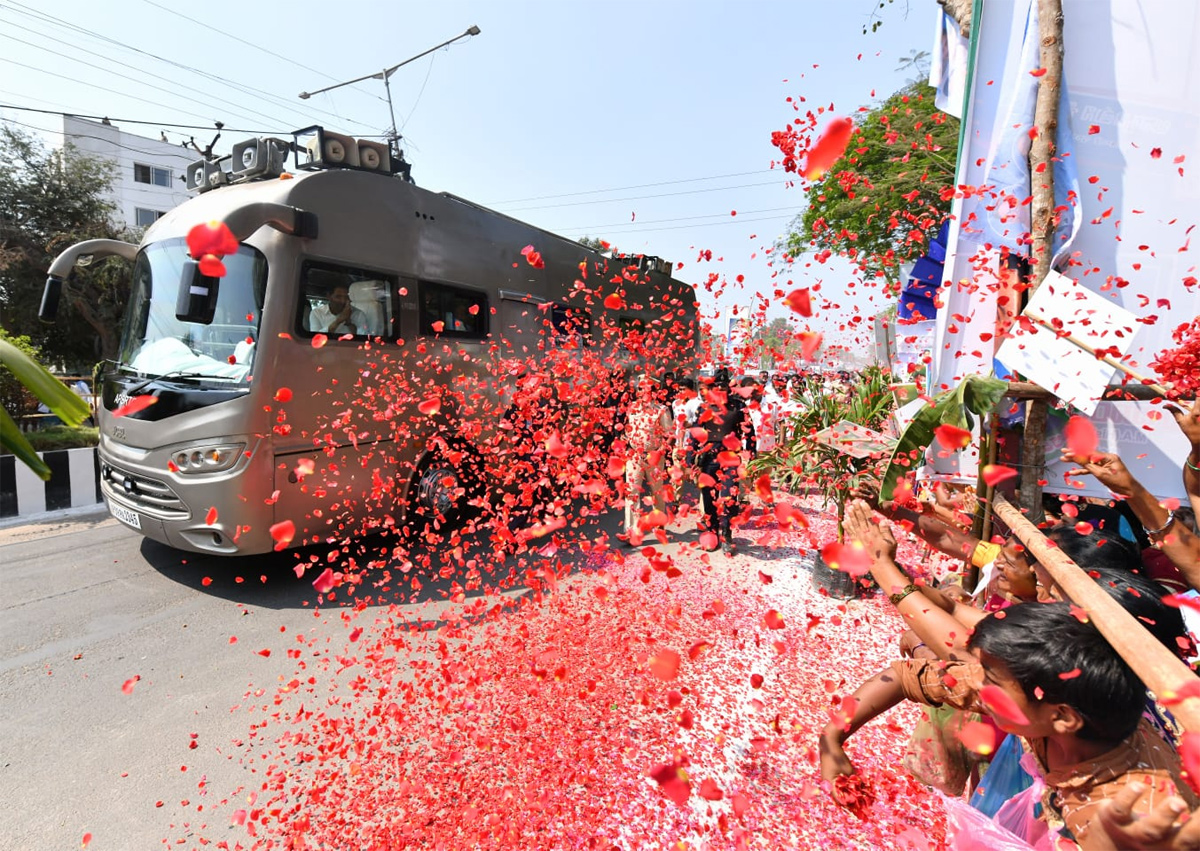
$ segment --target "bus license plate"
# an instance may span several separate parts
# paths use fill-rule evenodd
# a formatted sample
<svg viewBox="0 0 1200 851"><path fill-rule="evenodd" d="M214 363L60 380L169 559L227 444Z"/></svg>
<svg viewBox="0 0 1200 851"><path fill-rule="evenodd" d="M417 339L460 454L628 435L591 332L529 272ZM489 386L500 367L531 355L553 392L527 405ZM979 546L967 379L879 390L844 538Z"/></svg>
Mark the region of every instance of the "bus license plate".
<svg viewBox="0 0 1200 851"><path fill-rule="evenodd" d="M123 507L110 501L109 506L110 513L118 520L136 529L141 529L140 515L136 512Z"/></svg>

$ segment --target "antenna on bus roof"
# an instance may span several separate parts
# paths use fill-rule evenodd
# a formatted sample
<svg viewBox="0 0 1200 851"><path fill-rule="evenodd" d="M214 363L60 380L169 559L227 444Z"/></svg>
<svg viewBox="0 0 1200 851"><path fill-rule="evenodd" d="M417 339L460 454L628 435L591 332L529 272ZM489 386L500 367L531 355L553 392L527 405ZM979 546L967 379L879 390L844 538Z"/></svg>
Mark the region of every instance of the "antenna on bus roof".
<svg viewBox="0 0 1200 851"><path fill-rule="evenodd" d="M392 152L398 159L403 160L403 154L399 147L400 134L397 129L392 98L390 91L390 77L401 67L464 38L478 35L481 31L478 26L473 25L460 34L382 71L366 75L310 92L306 91L299 93L298 98L304 99L345 86L371 79L381 79L384 83L391 124L386 135L387 141Z"/></svg>

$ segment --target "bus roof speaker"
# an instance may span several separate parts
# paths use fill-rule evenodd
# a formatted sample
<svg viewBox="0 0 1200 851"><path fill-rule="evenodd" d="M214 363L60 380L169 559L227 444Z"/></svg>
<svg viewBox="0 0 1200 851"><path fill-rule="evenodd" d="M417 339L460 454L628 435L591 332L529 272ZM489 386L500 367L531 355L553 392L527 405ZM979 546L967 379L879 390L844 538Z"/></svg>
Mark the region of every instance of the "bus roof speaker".
<svg viewBox="0 0 1200 851"><path fill-rule="evenodd" d="M321 135L322 146L321 157L322 161L330 165L352 167L360 167L358 142L352 137L327 131L323 131Z"/></svg>
<svg viewBox="0 0 1200 851"><path fill-rule="evenodd" d="M360 167L364 169L386 173L390 171L390 152L387 144L359 139L358 148Z"/></svg>

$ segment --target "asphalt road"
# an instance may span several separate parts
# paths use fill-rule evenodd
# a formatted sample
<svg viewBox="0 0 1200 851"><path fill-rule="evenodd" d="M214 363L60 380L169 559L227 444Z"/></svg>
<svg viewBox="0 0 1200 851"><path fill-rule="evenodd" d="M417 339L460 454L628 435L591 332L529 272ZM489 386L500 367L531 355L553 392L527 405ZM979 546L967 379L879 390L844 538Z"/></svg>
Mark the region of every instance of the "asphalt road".
<svg viewBox="0 0 1200 851"><path fill-rule="evenodd" d="M0 850L77 849L90 832L89 849L151 849L180 834L179 825L194 817L204 795L225 795L241 786L251 789L261 782L240 764L229 743L246 736L247 718L230 710L262 688L269 693L297 668L285 651L296 632L320 639L331 654L350 641L337 607L355 602L345 596L315 613L314 572L298 580L293 552L227 560L181 553L144 539L102 512L0 530L0 808ZM427 585L415 616L435 623L445 605L445 586ZM613 511L606 522L620 522Z"/></svg>

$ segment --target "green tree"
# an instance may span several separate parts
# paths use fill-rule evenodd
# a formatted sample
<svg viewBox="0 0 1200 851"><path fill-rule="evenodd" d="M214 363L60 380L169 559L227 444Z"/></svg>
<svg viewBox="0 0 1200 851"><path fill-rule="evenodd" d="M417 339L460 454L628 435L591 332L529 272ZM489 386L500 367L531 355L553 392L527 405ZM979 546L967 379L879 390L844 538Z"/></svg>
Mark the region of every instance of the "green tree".
<svg viewBox="0 0 1200 851"><path fill-rule="evenodd" d="M114 164L104 159L83 154L70 145L61 150L48 148L31 136L7 126L0 126L0 326L16 336L27 336L40 351L45 362L63 369L88 372L98 359L115 357L119 342L119 328L129 292L129 270L123 262L104 263L74 272L64 291L57 324L49 328L38 321L37 314L48 267L58 252L78 241L91 238L131 239L131 235L113 221L114 206L108 199L114 177Z"/></svg>
<svg viewBox="0 0 1200 851"><path fill-rule="evenodd" d="M795 358L801 347L794 328L787 317L777 317L767 324L758 326L749 338L751 357L758 356L760 369L772 369Z"/></svg>
<svg viewBox="0 0 1200 851"><path fill-rule="evenodd" d="M583 236L577 241L582 245L598 252L604 253L610 250L610 246L600 239L595 237Z"/></svg>
<svg viewBox="0 0 1200 851"><path fill-rule="evenodd" d="M794 220L781 246L793 256L811 251L827 256L834 253L850 258L866 275L894 286L898 282L900 265L921 254L949 211L955 171L959 120L935 109L933 88L922 82L909 84L857 118L856 129L842 158L807 189L808 206ZM819 119L810 113L809 128L792 126L773 135L773 142L785 152L784 168L797 171L799 153L805 150Z"/></svg>

